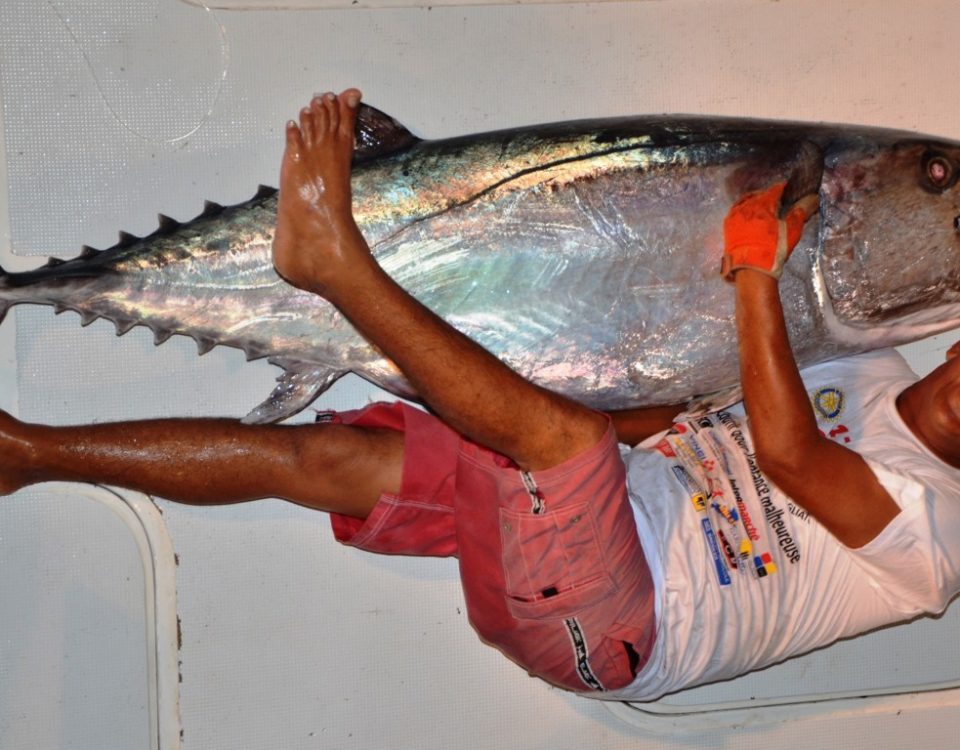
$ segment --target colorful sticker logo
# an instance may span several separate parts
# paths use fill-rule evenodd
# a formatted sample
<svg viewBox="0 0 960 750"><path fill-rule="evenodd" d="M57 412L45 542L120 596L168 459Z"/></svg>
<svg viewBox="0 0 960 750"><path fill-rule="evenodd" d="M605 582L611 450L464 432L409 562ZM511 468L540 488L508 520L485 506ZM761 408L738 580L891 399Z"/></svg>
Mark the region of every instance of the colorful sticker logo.
<svg viewBox="0 0 960 750"><path fill-rule="evenodd" d="M754 563L757 576L761 578L775 573L777 569L776 565L773 561L770 553L766 552L761 555L754 557Z"/></svg>
<svg viewBox="0 0 960 750"><path fill-rule="evenodd" d="M739 562L733 547L722 530L718 528L715 531L719 540L721 550L730 568L735 569L739 569Z"/></svg>
<svg viewBox="0 0 960 750"><path fill-rule="evenodd" d="M723 561L719 545L711 524L708 518L703 518L701 521L702 528L710 554L713 560L719 584L722 586L727 586L731 584L732 580Z"/></svg>
<svg viewBox="0 0 960 750"><path fill-rule="evenodd" d="M835 421L839 418L844 409L845 401L843 391L835 387L829 386L818 389L812 396L812 403L817 415L830 422Z"/></svg>
<svg viewBox="0 0 960 750"><path fill-rule="evenodd" d="M655 449L659 451L663 455L668 458L676 458L676 455L673 450L670 444L666 439L662 439L655 445Z"/></svg>
<svg viewBox="0 0 960 750"><path fill-rule="evenodd" d="M700 489L686 470L681 465L673 465L671 469L678 481L688 494L690 500L697 512L705 511L707 507L707 500L706 496Z"/></svg>

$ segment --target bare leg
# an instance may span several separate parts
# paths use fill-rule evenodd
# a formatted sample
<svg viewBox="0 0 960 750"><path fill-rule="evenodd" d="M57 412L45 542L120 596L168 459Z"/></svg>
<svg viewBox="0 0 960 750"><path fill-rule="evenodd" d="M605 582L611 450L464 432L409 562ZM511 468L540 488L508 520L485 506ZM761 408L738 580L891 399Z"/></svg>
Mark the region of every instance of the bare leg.
<svg viewBox="0 0 960 750"><path fill-rule="evenodd" d="M510 457L526 470L551 467L595 444L605 429L604 417L576 403L527 382L478 345L446 324L400 288L377 264L355 222L351 209L350 174L358 91L350 89L338 96L324 94L301 111L299 123L288 122L286 150L282 166L277 230L274 243L274 261L279 273L294 285L326 297L348 317L358 330L395 362L427 404L453 428L476 441Z"/></svg>
<svg viewBox="0 0 960 750"><path fill-rule="evenodd" d="M185 503L201 505L231 503L276 496L315 509L338 512L362 518L367 516L382 492L399 492L403 455L403 434L394 431L335 425L273 426L250 426L229 420L202 419L131 422L75 427L50 427L22 423L0 411L0 493L10 493L26 485L47 481L79 481L117 485Z"/></svg>

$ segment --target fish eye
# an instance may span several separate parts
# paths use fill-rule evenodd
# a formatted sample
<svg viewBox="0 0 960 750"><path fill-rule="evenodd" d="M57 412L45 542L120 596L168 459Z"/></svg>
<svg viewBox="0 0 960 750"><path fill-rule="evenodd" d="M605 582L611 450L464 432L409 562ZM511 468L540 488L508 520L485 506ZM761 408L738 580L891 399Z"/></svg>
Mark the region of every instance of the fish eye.
<svg viewBox="0 0 960 750"><path fill-rule="evenodd" d="M923 170L926 183L934 190L942 191L952 186L956 179L956 171L953 164L946 156L936 153L929 153L924 157Z"/></svg>

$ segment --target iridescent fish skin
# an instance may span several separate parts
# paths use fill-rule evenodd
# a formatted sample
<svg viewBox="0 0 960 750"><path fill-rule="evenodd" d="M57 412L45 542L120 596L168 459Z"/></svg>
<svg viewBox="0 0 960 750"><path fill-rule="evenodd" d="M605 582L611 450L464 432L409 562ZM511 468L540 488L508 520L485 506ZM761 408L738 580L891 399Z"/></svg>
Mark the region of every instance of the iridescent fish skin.
<svg viewBox="0 0 960 750"><path fill-rule="evenodd" d="M796 198L806 190L820 193L820 215L811 219L780 283L792 342L800 364L921 338L960 324L959 144L890 130L725 119L652 117L565 123L444 140L421 141L380 112L362 109L353 182L355 217L381 265L417 298L526 377L602 409L678 402L733 386L738 379L732 288L719 278L723 219L731 203L744 193L788 178ZM112 320L121 334L136 324L153 328L158 343L175 333L194 337L202 352L217 344L243 348L251 358L265 356L284 369L275 392L246 418L255 422L280 420L303 408L337 377L352 371L399 395L414 396L398 371L363 340L331 304L289 286L277 276L269 259L277 197L268 189L241 206L210 209L185 225L163 218L160 231L143 239L124 237L115 248L0 279L0 306L36 302Z"/></svg>

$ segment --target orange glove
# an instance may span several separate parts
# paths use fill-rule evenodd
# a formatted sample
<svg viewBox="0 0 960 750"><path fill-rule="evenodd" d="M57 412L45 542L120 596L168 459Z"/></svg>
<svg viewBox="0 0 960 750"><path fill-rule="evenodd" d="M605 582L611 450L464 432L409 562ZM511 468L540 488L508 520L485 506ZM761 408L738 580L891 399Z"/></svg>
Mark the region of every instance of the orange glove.
<svg viewBox="0 0 960 750"><path fill-rule="evenodd" d="M779 279L784 265L800 238L805 222L817 208L818 198L814 195L806 196L798 201L783 220L779 218L780 201L787 183L782 182L764 191L746 194L732 206L724 222L725 250L721 268L721 275L726 281L731 281L735 272L742 268L752 268Z"/></svg>

